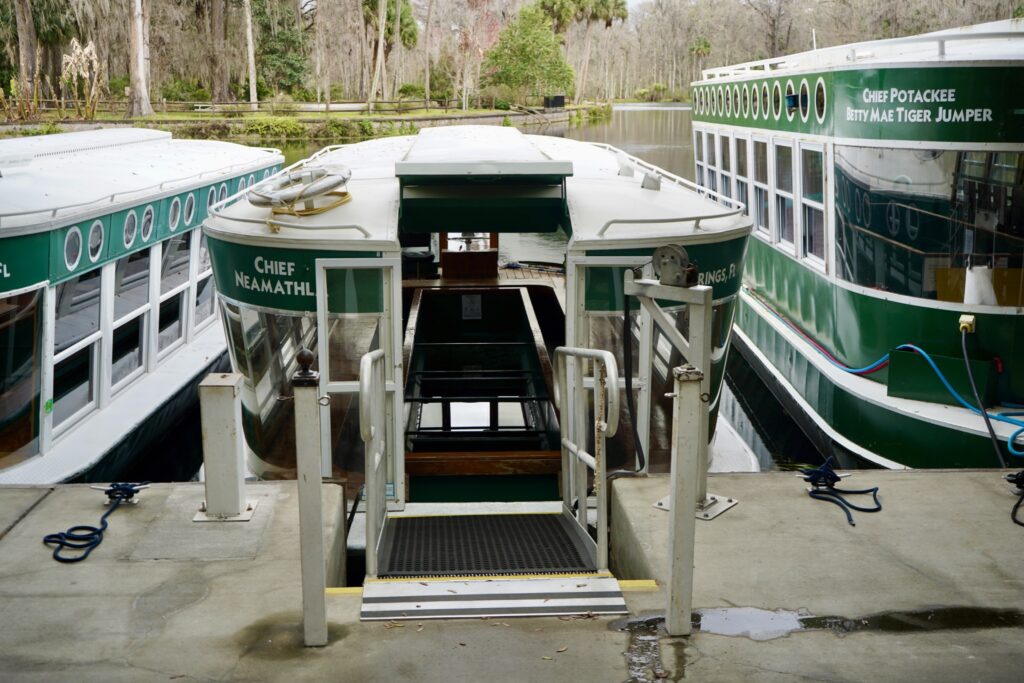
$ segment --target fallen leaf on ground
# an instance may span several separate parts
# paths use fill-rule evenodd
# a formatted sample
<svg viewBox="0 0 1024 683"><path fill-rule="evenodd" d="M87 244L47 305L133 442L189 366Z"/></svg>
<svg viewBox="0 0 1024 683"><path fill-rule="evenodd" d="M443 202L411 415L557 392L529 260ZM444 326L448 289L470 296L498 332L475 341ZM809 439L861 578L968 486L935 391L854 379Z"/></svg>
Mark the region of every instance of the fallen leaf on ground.
<svg viewBox="0 0 1024 683"><path fill-rule="evenodd" d="M548 656L543 656L542 659L545 660L552 660L552 657Z"/></svg>
<svg viewBox="0 0 1024 683"><path fill-rule="evenodd" d="M562 653L568 650L568 646L564 646L556 650L556 652L561 653Z"/></svg>

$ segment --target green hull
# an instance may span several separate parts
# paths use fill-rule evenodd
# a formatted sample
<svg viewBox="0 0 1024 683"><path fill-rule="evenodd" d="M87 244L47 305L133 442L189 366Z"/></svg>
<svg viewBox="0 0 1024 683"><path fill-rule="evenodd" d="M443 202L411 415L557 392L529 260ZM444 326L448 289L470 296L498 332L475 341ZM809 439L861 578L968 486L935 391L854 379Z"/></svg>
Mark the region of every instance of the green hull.
<svg viewBox="0 0 1024 683"><path fill-rule="evenodd" d="M757 239L751 239L744 278L747 290L739 301L735 325L756 349L742 348L749 361L784 380L779 385L786 393L798 395L813 414L805 416L841 445L836 435L873 454L908 467L999 467L985 431L967 432L950 425L934 423L864 399L871 382L887 382L887 369L865 378L852 376L841 385L819 370L808 355L817 353L807 344L793 345L762 313L745 300L745 296L767 303L849 366L863 366L876 360L901 343L916 343L932 354L959 356L958 311L929 308L890 301L837 286ZM1024 338L1024 323L1020 316L978 314L977 344L982 348L1015 348L1014 340ZM1021 368L1007 366L997 379L1000 396L1019 396L1022 385Z"/></svg>

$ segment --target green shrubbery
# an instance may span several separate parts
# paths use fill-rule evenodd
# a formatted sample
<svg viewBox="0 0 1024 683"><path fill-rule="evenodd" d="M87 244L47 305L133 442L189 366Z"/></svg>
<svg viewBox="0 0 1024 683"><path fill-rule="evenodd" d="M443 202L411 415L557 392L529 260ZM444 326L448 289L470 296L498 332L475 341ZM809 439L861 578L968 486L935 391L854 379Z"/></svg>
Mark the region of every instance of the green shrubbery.
<svg viewBox="0 0 1024 683"><path fill-rule="evenodd" d="M208 102L211 98L209 92L196 80L188 80L174 77L170 79L162 85L160 94L162 99L170 101L201 102ZM123 87L121 91L123 95Z"/></svg>
<svg viewBox="0 0 1024 683"><path fill-rule="evenodd" d="M262 117L246 119L243 129L243 134L268 139L301 139L307 137L306 129L297 119L285 117Z"/></svg>

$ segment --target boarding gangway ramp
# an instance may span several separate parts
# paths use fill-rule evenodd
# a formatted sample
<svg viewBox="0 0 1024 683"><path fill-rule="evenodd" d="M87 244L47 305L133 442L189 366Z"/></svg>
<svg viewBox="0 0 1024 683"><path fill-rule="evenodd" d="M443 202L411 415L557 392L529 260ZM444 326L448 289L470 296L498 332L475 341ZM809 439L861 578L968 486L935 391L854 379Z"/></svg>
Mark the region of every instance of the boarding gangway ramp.
<svg viewBox="0 0 1024 683"><path fill-rule="evenodd" d="M385 398L385 354L378 349L361 358L359 400L361 433L366 453L366 566L361 619L371 620L595 614L621 614L627 611L619 585L608 569L608 483L605 479L605 439L615 434L619 412L618 372L614 356L606 351L561 347L556 350L556 402L562 413L562 459L561 500L550 503L485 503L432 506L407 505L405 510L389 510L387 492L388 419ZM585 451L590 429L593 435L593 454ZM591 392L595 419L587 424ZM587 383L597 388L595 392L584 390Z"/></svg>

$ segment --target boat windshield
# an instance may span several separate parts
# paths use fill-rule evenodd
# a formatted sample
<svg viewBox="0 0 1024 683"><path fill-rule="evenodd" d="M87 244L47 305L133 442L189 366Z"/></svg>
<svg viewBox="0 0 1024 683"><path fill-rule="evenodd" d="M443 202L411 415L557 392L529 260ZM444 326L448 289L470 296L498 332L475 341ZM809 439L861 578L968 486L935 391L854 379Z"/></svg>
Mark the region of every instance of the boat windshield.
<svg viewBox="0 0 1024 683"><path fill-rule="evenodd" d="M836 259L838 276L849 282L894 293L947 302L1020 307L1024 302L1024 154L1016 152L869 148L837 145L835 154Z"/></svg>
<svg viewBox="0 0 1024 683"><path fill-rule="evenodd" d="M0 390L0 469L10 466L38 452L40 383L41 379L43 323L42 288L31 292L0 296Z"/></svg>

